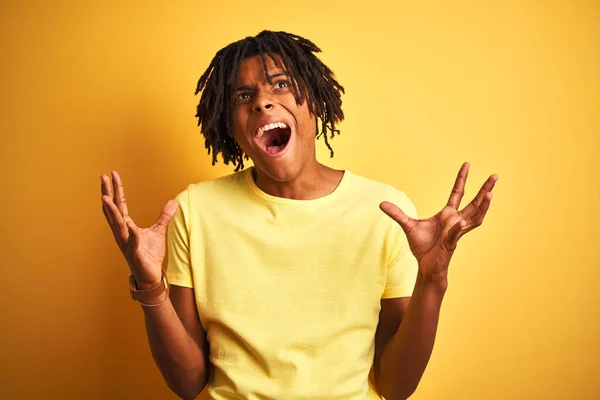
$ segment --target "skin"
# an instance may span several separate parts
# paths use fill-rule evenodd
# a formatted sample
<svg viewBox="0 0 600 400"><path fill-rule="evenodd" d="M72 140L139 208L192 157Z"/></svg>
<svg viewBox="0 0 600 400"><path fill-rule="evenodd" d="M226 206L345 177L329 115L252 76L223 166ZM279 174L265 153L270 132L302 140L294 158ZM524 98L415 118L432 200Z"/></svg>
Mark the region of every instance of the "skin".
<svg viewBox="0 0 600 400"><path fill-rule="evenodd" d="M232 122L235 140L242 149L252 160L255 165L257 186L265 192L274 196L300 200L319 198L332 192L342 179L343 172L332 169L317 162L316 155L316 117L309 112L307 101L297 104L292 91L291 83L284 70L278 67L270 57L266 57L267 73L273 77L273 84L268 83L260 56L244 60L240 67L237 87L233 94L233 113ZM275 120L281 120L291 128L292 132L285 154L276 158L267 156L256 141L255 132L258 127Z"/></svg>
<svg viewBox="0 0 600 400"><path fill-rule="evenodd" d="M398 223L406 234L411 251L418 261L419 271L412 297L382 300L378 327L375 336L374 383L387 400L408 398L416 389L432 352L442 300L447 287L448 268L459 239L469 231L481 225L489 207L497 175L491 175L471 202L459 211L470 164L464 162L458 174L448 202L442 210L430 218L418 220L408 217L401 209L389 202L381 202L380 209ZM297 105L284 71L267 56L267 73L274 77L272 85L268 83L259 56L244 61L240 68L237 87L232 96L234 138L254 163L256 184L265 192L274 196L296 199L315 199L331 193L340 182L344 172L332 169L317 162L315 149L316 117L309 112L306 101ZM171 285L166 302L158 307L144 307L147 333L153 356L169 387L183 399L194 398L202 391L209 378L208 343L200 322L193 289ZM162 263L164 258L166 228L179 205L172 199L164 207L156 224L149 228L138 228L129 216L121 179L116 171L112 171L112 184L107 176L101 175L102 209L116 241L128 263L139 289L151 288L160 284ZM256 141L254 133L257 127L281 119L293 130L288 148L282 157L269 157ZM155 304L164 301L164 297L156 299Z"/></svg>
<svg viewBox="0 0 600 400"><path fill-rule="evenodd" d="M402 299L392 299L381 312L390 315L389 320L401 318L402 323L386 344L380 342L378 352L380 358L375 360L375 379L377 386L386 399L406 399L415 391L431 355L438 323L441 304L448 285L447 277L450 262L459 240L463 235L481 225L489 208L492 197L492 191L498 178L495 174L490 176L482 186L473 200L463 209L459 211L470 164L464 162L458 174L447 204L435 215L426 219L411 219L401 209L389 202L383 202L380 206L381 210L396 221L406 234L409 246L418 263L418 275L413 294L407 307ZM392 333L386 332L385 337Z"/></svg>
<svg viewBox="0 0 600 400"><path fill-rule="evenodd" d="M160 303L168 296L162 305L155 307L143 307L147 335L153 357L167 384L182 399L194 399L204 388L208 380L210 365L208 358L208 342L200 321L193 289L170 285L168 293L148 303ZM131 272L135 278L138 289L147 289L155 287L160 284L162 265L165 254L166 241L165 236L167 226L179 205L175 200L171 200L165 205L157 222L151 228L139 228L130 218L121 179L117 171L112 171L112 187L109 177L101 175L102 210L108 222L116 242L128 263Z"/></svg>

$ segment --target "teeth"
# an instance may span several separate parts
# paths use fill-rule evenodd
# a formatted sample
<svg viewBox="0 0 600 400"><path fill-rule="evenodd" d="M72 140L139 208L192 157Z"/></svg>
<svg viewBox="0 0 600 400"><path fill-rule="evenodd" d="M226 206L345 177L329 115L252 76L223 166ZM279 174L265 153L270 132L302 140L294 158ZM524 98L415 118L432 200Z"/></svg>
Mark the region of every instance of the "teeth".
<svg viewBox="0 0 600 400"><path fill-rule="evenodd" d="M268 124L258 128L256 132L256 137L261 137L265 131L266 131L277 128L287 128L286 124L282 122L273 122L275 123Z"/></svg>

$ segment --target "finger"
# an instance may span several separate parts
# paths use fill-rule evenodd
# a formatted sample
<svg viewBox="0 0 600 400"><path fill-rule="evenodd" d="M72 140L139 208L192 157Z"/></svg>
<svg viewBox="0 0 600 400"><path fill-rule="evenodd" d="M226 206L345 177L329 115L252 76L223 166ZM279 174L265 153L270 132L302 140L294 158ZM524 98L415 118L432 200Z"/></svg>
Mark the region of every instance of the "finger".
<svg viewBox="0 0 600 400"><path fill-rule="evenodd" d="M452 251L456 248L457 242L461 235L460 234L462 230L466 225L466 221L462 219L455 223L449 231L446 240L446 246L448 250Z"/></svg>
<svg viewBox="0 0 600 400"><path fill-rule="evenodd" d="M165 234L168 225L171 220L175 214L179 204L176 200L169 200L163 209L161 213L157 222L153 225L151 229L163 235Z"/></svg>
<svg viewBox="0 0 600 400"><path fill-rule="evenodd" d="M492 192L488 192L484 197L483 201L479 206L476 213L471 217L467 221L466 227L460 231L459 235L459 239L465 234L470 231L482 225L483 220L489 208L491 202L492 196Z"/></svg>
<svg viewBox="0 0 600 400"><path fill-rule="evenodd" d="M126 220L129 215L124 192L123 184L120 177L117 171L113 169L112 174L114 190L114 201L118 208L121 213Z"/></svg>
<svg viewBox="0 0 600 400"><path fill-rule="evenodd" d="M466 220L472 220L479 212L480 207L487 193L491 193L498 179L497 175L493 174L485 182L480 189L478 193L475 197L464 209L459 212Z"/></svg>
<svg viewBox="0 0 600 400"><path fill-rule="evenodd" d="M100 180L101 178L101 190L102 196L106 196L111 199L112 195L112 190L109 179L106 175L101 175ZM101 196L102 210L104 215L112 230L113 230L113 234L115 233L113 228L114 222L112 217L104 201Z"/></svg>
<svg viewBox="0 0 600 400"><path fill-rule="evenodd" d="M101 180L101 189L102 197L104 196L108 197L110 201L113 195L112 187L109 180L108 176L103 174L100 178ZM107 204L105 203L105 199L101 198L102 204L103 212L108 222L112 226L114 221L109 211Z"/></svg>
<svg viewBox="0 0 600 400"><path fill-rule="evenodd" d="M407 234L412 227L413 223L413 219L408 216L398 207L392 203L385 201L380 204L380 209L386 214L397 222L402 228Z"/></svg>
<svg viewBox="0 0 600 400"><path fill-rule="evenodd" d="M132 246L131 249L135 249L136 247L139 243L139 233L138 235L139 228L134 224L132 220L128 220L124 224L128 232L128 243Z"/></svg>
<svg viewBox="0 0 600 400"><path fill-rule="evenodd" d="M103 195L102 200L105 208L108 215L107 219L110 224L118 244L120 246L128 241L128 233L126 225L121 213L110 197Z"/></svg>
<svg viewBox="0 0 600 400"><path fill-rule="evenodd" d="M479 191L475 198L474 198L472 202L475 206L479 206L482 202L484 198L487 193L492 191L498 179L498 177L496 174L492 174L486 181L482 186Z"/></svg>
<svg viewBox="0 0 600 400"><path fill-rule="evenodd" d="M104 175L100 175L101 185L101 195L102 209L103 213L109 224L110 225L112 225L112 218L109 213L108 213L103 200L102 201L102 196L106 196L111 197L111 196L107 187L110 186L109 183L108 179L109 178Z"/></svg>
<svg viewBox="0 0 600 400"><path fill-rule="evenodd" d="M492 192L487 192L484 196L481 202L478 207L476 212L472 219L472 223L469 225L472 225L472 229L481 225L489 208L493 194Z"/></svg>
<svg viewBox="0 0 600 400"><path fill-rule="evenodd" d="M459 207L461 201L464 194L464 190L465 184L467 178L470 165L468 162L464 162L459 171L449 199L446 205L456 209Z"/></svg>
<svg viewBox="0 0 600 400"><path fill-rule="evenodd" d="M105 175L101 175L101 191L102 195L107 195L107 196L112 198L113 196L112 189L109 178Z"/></svg>
<svg viewBox="0 0 600 400"><path fill-rule="evenodd" d="M116 224L112 216L108 206L105 202L113 202L108 196L104 195L102 198L102 210L105 217L108 223L114 238L118 246L122 249L122 244L121 235L117 222Z"/></svg>
<svg viewBox="0 0 600 400"><path fill-rule="evenodd" d="M107 207L104 202L103 200L102 202L102 211L108 223L111 227L111 230L114 222L111 215L110 214Z"/></svg>

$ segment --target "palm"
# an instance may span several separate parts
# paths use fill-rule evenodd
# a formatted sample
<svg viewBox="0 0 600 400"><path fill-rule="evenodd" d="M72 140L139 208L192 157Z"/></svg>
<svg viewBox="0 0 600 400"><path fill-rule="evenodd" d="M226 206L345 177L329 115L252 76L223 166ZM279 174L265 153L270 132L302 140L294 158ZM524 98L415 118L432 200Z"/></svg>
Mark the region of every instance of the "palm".
<svg viewBox="0 0 600 400"><path fill-rule="evenodd" d="M165 254L165 246L166 242L164 234L157 231L153 228L143 228L138 231L139 239L137 245L133 245L130 251L130 257L132 262L137 265L157 265L162 266Z"/></svg>
<svg viewBox="0 0 600 400"><path fill-rule="evenodd" d="M135 278L137 283L151 283L160 280L162 272L162 263L164 259L166 239L165 238L167 225L172 218L178 206L177 201L171 200L166 204L157 222L151 228L138 228L129 215L122 182L117 172L112 172L114 192L107 177L103 175L101 179L102 183L101 187L102 191L103 212L111 228L114 238L126 259Z"/></svg>
<svg viewBox="0 0 600 400"><path fill-rule="evenodd" d="M468 173L469 164L465 163L461 168L447 204L442 210L430 218L419 220L408 217L396 206L388 202L381 203L381 209L400 224L406 235L410 249L417 260L422 271L428 275L437 276L445 273L458 240L463 235L481 224L489 207L492 196L491 192L497 180L497 175L491 175L484 184L477 195L466 207L459 211L458 209L464 193L464 188Z"/></svg>

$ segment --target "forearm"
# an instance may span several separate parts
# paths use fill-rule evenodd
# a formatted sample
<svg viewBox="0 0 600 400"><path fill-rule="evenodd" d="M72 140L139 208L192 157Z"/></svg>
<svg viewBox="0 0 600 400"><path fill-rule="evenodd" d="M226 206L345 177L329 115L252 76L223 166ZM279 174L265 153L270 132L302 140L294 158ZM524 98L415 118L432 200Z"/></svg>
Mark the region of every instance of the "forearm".
<svg viewBox="0 0 600 400"><path fill-rule="evenodd" d="M406 399L415 391L430 358L435 340L441 305L446 288L446 281L431 281L419 275L407 310L398 330L384 349L380 364L380 374L376 377L378 388L387 400Z"/></svg>
<svg viewBox="0 0 600 400"><path fill-rule="evenodd" d="M206 384L208 376L208 351L205 338L200 341L195 340L189 335L176 312L171 301L167 300L164 304L157 307L143 307L145 315L145 322L148 339L153 357L167 384L176 394L185 399L193 399L202 391Z"/></svg>

